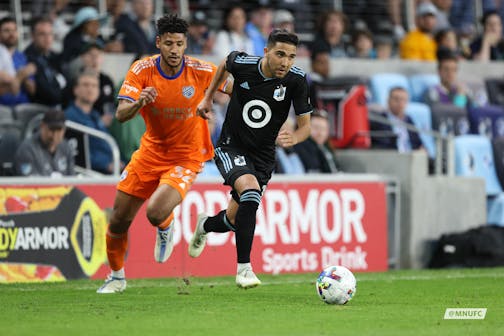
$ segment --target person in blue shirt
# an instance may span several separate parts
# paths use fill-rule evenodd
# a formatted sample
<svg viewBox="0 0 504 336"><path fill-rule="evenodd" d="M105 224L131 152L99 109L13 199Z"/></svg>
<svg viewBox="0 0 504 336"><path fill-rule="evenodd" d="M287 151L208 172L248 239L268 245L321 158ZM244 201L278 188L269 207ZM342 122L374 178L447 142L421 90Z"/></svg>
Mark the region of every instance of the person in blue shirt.
<svg viewBox="0 0 504 336"><path fill-rule="evenodd" d="M3 44L7 49L11 55L16 73L16 79L20 85L18 93L7 93L0 96L0 104L10 106L14 106L21 103L26 103L30 101L29 96L35 94L35 86L34 75L37 69L33 63L28 63L27 59L25 54L17 49L19 36L16 21L11 17L5 17L0 20L0 44Z"/></svg>
<svg viewBox="0 0 504 336"><path fill-rule="evenodd" d="M73 91L75 98L73 102L65 109L65 115L67 119L102 132L109 134L107 129L101 119L99 112L92 107L98 98L99 94L99 83L98 76L95 72L89 71L85 71L77 76L76 80L73 87ZM108 143L103 140L96 137L90 136L89 141L91 165L93 170L106 174L111 174L113 171L113 158L112 151Z"/></svg>

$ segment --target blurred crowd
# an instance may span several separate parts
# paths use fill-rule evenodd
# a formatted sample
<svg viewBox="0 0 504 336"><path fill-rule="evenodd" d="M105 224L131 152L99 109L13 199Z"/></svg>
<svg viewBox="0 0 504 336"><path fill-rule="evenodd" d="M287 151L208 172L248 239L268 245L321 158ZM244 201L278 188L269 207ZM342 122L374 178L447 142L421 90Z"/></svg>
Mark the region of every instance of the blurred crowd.
<svg viewBox="0 0 504 336"><path fill-rule="evenodd" d="M187 53L197 55L213 55L223 59L231 50L240 50L251 54L262 55L268 35L273 28L283 28L300 34L301 42L297 56L311 58L310 82L330 78L329 63L333 58L402 59L434 62L440 55L449 60L440 64L440 75L450 71L449 66L456 67L458 60L491 61L504 60L504 42L502 32L502 21L504 14L504 0L481 0L483 17L476 17L475 1L455 0L410 1L406 0L342 0L340 8L334 8L334 1L279 0L242 1L235 3L223 2L217 5L208 1L189 1L190 9ZM46 0L26 2L22 9L31 13L29 39L22 41L17 19L9 15L0 18L0 113L10 107L15 120L17 105L34 104L46 107L40 114L50 111L51 115L42 121L51 119L58 110L64 111L65 118L112 135L120 148L122 165L126 163L138 145L145 126L140 116L126 124L118 124L113 117L118 86L101 68L105 52L136 54L135 59L156 53L155 0L106 0L106 13L99 13L96 1ZM322 132L327 135L312 134L311 143L278 155L287 159L295 152L299 158L286 167L279 161L278 172L290 172L295 166L294 172L334 172L339 170L332 154L324 147L328 139L328 123L325 110L316 111L312 127L315 133ZM106 174L113 173L112 153L107 143L100 139L94 139L90 145L93 170ZM224 96L216 100L215 133L219 131L228 98ZM15 175L33 175L33 170L18 164L12 169ZM415 26L409 29L405 11L410 8ZM165 1L164 7L176 11L176 1ZM320 151L317 157L303 154L313 152L310 146ZM61 169L63 175L75 170ZM23 128L21 141L28 136ZM467 104L467 100L457 100L459 104ZM398 97L405 92L395 90ZM21 45L28 45L23 50L17 49ZM44 131L59 127L40 128ZM431 90L430 99L437 93ZM220 9L217 16L215 7ZM29 134L31 138L40 136Z"/></svg>

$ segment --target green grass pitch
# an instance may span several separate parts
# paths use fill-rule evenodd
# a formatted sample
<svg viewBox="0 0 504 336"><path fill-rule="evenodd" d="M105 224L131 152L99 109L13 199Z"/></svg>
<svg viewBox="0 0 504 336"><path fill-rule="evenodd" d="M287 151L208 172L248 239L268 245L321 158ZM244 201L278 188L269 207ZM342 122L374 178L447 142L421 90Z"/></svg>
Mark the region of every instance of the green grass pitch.
<svg viewBox="0 0 504 336"><path fill-rule="evenodd" d="M241 290L234 286L234 277L205 278L128 280L128 290L122 294L99 295L95 292L102 282L88 280L70 281L62 283L27 284L0 284L0 335L105 335L109 336L194 335L241 335L430 335L504 335L504 267L488 269L391 271L383 273L356 273L357 292L353 300L343 306L326 305L317 297L314 283L318 274L278 275L260 275L263 285L255 289ZM482 320L443 320L445 308L487 308L486 318Z"/></svg>

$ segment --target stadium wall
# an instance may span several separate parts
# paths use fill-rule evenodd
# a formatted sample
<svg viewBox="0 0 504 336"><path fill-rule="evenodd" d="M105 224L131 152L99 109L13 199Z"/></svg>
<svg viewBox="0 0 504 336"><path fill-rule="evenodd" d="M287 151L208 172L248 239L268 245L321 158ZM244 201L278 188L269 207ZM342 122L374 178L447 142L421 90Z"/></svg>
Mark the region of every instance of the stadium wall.
<svg viewBox="0 0 504 336"><path fill-rule="evenodd" d="M388 268L387 193L388 179L379 175L367 174L340 174L336 175L289 176L275 176L267 189L257 215L257 224L252 259L256 272L275 274L286 273L317 272L330 264L342 264L355 271L383 271ZM0 281L30 281L59 280L90 277L103 279L109 271L106 265L105 238L107 219L114 202L116 178L84 179L0 178ZM126 266L128 278L233 275L236 270L235 236L231 233L209 235L206 249L198 259L191 259L187 252L188 242L191 238L197 214L201 212L213 214L225 208L230 197L228 188L222 185L222 179L199 179L175 212L174 252L167 263L161 265L154 262L153 253L155 231L146 219L144 204L129 231L129 248Z"/></svg>
<svg viewBox="0 0 504 336"><path fill-rule="evenodd" d="M338 161L345 172L384 174L398 177L400 184L400 207L401 211L400 220L400 268L421 268L426 266L429 260L433 241L437 240L443 233L459 232L479 226L486 223L486 195L484 179L440 175L434 176L428 174L427 154L423 151L416 151L409 154L400 154L394 151L378 150L347 150L336 152Z"/></svg>

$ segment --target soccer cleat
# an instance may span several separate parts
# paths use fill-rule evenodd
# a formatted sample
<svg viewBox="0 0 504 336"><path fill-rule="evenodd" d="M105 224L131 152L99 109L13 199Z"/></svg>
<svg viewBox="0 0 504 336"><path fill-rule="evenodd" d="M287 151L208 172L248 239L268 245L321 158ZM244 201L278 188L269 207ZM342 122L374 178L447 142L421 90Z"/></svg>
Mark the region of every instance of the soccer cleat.
<svg viewBox="0 0 504 336"><path fill-rule="evenodd" d="M199 256L202 252L205 246L207 237L206 238L207 233L204 230L203 226L208 217L207 215L203 214L198 214L197 224L194 233L191 239L188 247L188 251L190 256L195 258Z"/></svg>
<svg viewBox="0 0 504 336"><path fill-rule="evenodd" d="M169 227L164 230L157 228L156 241L154 252L154 258L156 262L162 263L166 261L170 256L173 250L173 246L174 244L173 240L174 226L174 222L173 220Z"/></svg>
<svg viewBox="0 0 504 336"><path fill-rule="evenodd" d="M261 282L254 273L252 269L250 268L246 268L236 274L236 283L238 287L246 289L255 287L261 284Z"/></svg>
<svg viewBox="0 0 504 336"><path fill-rule="evenodd" d="M114 277L110 274L105 281L105 282L97 291L97 293L102 294L120 293L124 291L126 289L127 283L125 278L122 278Z"/></svg>

